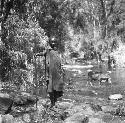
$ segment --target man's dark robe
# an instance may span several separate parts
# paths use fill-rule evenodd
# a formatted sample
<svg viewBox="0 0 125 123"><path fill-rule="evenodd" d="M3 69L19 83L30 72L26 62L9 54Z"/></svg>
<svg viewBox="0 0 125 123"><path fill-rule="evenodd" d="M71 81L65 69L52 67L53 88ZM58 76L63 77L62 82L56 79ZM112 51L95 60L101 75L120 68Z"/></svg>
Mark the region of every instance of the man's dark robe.
<svg viewBox="0 0 125 123"><path fill-rule="evenodd" d="M52 90L59 91L63 91L64 82L63 81L63 75L61 67L61 60L59 55L57 51L52 50L48 52L47 51L46 59L47 67L49 72L48 73L49 80L48 89L47 91L50 92L54 91Z"/></svg>

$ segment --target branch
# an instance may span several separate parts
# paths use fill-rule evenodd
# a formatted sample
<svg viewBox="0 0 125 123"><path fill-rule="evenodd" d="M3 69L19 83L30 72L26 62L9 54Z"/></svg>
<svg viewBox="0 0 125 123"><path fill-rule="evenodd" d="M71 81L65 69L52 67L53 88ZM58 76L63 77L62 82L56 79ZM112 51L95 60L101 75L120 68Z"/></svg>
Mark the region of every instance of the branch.
<svg viewBox="0 0 125 123"><path fill-rule="evenodd" d="M111 8L110 6L110 10L107 16L107 19L113 12L113 7L115 4L115 0L111 0L113 1L110 3Z"/></svg>
<svg viewBox="0 0 125 123"><path fill-rule="evenodd" d="M1 0L1 12L3 12L3 9L5 0Z"/></svg>
<svg viewBox="0 0 125 123"><path fill-rule="evenodd" d="M104 2L103 0L100 0L101 5L102 9L101 21L103 25L104 24L106 20L106 14Z"/></svg>
<svg viewBox="0 0 125 123"><path fill-rule="evenodd" d="M9 13L10 15L10 11L13 7L13 4L14 0L11 0L5 3L5 13L3 21L5 22L7 20Z"/></svg>

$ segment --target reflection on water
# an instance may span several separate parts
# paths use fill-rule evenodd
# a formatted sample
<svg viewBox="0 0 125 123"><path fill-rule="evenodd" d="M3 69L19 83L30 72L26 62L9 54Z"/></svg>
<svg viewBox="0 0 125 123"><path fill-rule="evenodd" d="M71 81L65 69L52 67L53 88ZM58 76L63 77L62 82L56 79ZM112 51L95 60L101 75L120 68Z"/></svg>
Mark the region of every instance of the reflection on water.
<svg viewBox="0 0 125 123"><path fill-rule="evenodd" d="M107 98L106 99L110 96L109 95L113 94L117 94L119 93L123 95L124 98L125 88L125 68L117 68L117 67L114 69L109 69L112 71L108 73L111 78L112 84L108 85L101 85L100 87L98 81L93 84L95 86L91 86L89 83L87 86L87 74L88 74L87 70L90 69L94 70L95 71L100 71L105 74L105 72L106 74L108 70L109 72L108 66L106 63L101 63L103 64L96 65L94 64L92 68L81 68L81 69L79 68L81 71L80 75L78 72L72 71L67 72L67 74L65 75L70 76L67 78L71 78L71 81L69 81L73 84L68 86L71 86L71 89L67 91L69 92L67 93L71 92L73 94L78 95L75 97L81 96L83 97L87 96L92 97Z"/></svg>
<svg viewBox="0 0 125 123"><path fill-rule="evenodd" d="M112 71L109 74L111 78L112 83L110 87L110 85L105 86L107 85L99 86L99 84L98 83L94 83L95 86L91 87L88 87L87 91L84 87L82 90L79 94L81 93L84 96L89 96L93 97L95 95L97 97L104 98L108 98L109 95L119 93L123 95L124 95L125 89L125 68L110 68L109 70L107 63L104 64L103 62L101 65L101 63L97 65L94 64L92 68L91 69L91 70L98 71L99 71L105 74L106 73L108 72L106 71ZM93 91L97 92L97 94L94 94L93 96ZM88 91L92 91L92 95L90 92Z"/></svg>
<svg viewBox="0 0 125 123"><path fill-rule="evenodd" d="M112 67L109 68L107 64L97 64L99 65L94 65L92 69L92 70L96 71L94 70L99 71L103 73L107 73L107 71L111 71L110 75L112 80L112 83L116 83L120 86L125 86L125 68L121 68L115 67L117 68L110 68Z"/></svg>
<svg viewBox="0 0 125 123"><path fill-rule="evenodd" d="M125 86L125 68L116 68L114 72L113 70L111 74L112 82L118 83L117 84L120 86Z"/></svg>
<svg viewBox="0 0 125 123"><path fill-rule="evenodd" d="M109 68L111 69L109 69L107 65L105 64L101 64L99 65L93 65L95 66L91 69L96 70L98 70L103 72L104 73L105 73L110 70L111 72L109 75L110 75L112 83L112 85L113 86L109 87L106 86L101 89L102 88L98 89L101 90L100 93L101 96L106 96L106 97L110 95L110 94L119 93L123 94L124 96L125 86L125 68L117 68L117 67L114 69Z"/></svg>

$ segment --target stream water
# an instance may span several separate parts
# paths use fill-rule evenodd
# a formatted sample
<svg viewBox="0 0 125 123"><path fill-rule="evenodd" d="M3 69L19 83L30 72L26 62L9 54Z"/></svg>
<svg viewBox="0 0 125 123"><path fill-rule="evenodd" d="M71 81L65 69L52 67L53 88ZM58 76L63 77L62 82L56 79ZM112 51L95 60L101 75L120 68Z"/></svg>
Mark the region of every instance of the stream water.
<svg viewBox="0 0 125 123"><path fill-rule="evenodd" d="M117 68L117 67L114 69L112 69L110 74L109 74L111 78L111 83L112 81L111 85L105 86L105 85L101 87L98 88L101 90L101 94L98 96L102 97L107 98L109 95L119 93L123 95L125 94L125 68ZM94 69L98 68L101 69L102 72L105 73L110 70L108 68L106 65L102 65L101 67L95 66L92 68Z"/></svg>
<svg viewBox="0 0 125 123"><path fill-rule="evenodd" d="M109 74L111 78L111 82L113 83L106 85L108 84L101 85L100 87L99 82L96 82L96 81L92 83L93 85L91 86L89 82L87 80L87 74L88 74L87 70L89 69L93 70L102 71L103 73L107 73L108 70L109 72L108 66L107 68L107 63L102 63L104 64L99 64L101 65L94 64L92 68L86 68L80 67L76 69L77 70L81 71L81 73L77 72L76 73L75 69L73 70L74 69L67 70L69 74L66 75L69 76L70 80L70 85L68 85L69 90L68 88L67 92L68 96L73 94L75 95L75 98L82 97L92 97L103 98L108 99L109 95L113 94L117 94L119 93L123 95L123 99L124 98L125 92L125 68L117 68L110 70L110 72ZM71 97L73 96L69 96Z"/></svg>

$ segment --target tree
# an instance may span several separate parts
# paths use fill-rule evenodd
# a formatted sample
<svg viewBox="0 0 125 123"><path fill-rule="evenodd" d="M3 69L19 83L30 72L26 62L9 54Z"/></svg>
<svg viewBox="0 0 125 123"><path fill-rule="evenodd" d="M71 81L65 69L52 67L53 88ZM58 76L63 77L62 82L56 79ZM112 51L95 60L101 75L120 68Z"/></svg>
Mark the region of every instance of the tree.
<svg viewBox="0 0 125 123"><path fill-rule="evenodd" d="M9 54L10 47L9 45L10 43L8 41L8 34L10 34L8 28L7 30L7 26L8 26L6 22L8 18L11 14L14 14L14 9L15 11L18 10L22 10L24 9L24 5L26 1L24 0L1 0L0 5L0 17L1 33L0 37L1 35L1 42L3 43L1 43L4 48L2 48L0 49L1 51L1 62L2 60L1 68L3 71L3 73L1 73L3 81L7 73L12 70L12 64L11 66L12 60ZM21 6L21 8L18 7Z"/></svg>
<svg viewBox="0 0 125 123"><path fill-rule="evenodd" d="M44 0L42 1L38 0L33 3L35 7L36 10L35 11L36 19L38 20L40 27L44 29L46 33L49 38L50 43L51 45L52 41L51 39L54 37L55 38L55 42L57 46L58 50L60 50L62 53L64 50L64 40L66 36L64 35L66 35L65 28L64 24L65 24L60 6L61 6L60 0L59 2L54 0Z"/></svg>

